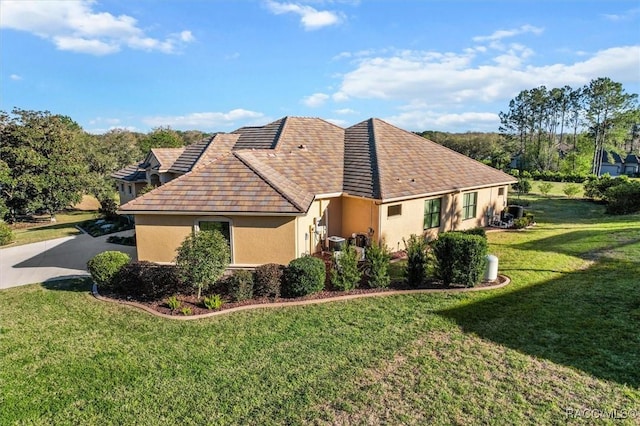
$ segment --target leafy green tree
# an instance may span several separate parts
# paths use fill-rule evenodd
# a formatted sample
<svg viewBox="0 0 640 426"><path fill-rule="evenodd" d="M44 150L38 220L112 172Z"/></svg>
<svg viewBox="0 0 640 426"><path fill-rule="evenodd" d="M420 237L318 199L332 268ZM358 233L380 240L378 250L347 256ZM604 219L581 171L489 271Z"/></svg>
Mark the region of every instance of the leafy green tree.
<svg viewBox="0 0 640 426"><path fill-rule="evenodd" d="M590 133L593 138L594 153L593 158L592 173L598 175L601 169L602 161L602 154L608 144L612 144L614 139L625 133L624 128L629 126L628 116L632 110L637 109L637 101L638 95L626 93L621 83L615 82L608 78L597 78L584 88L585 98L587 107L586 118Z"/></svg>
<svg viewBox="0 0 640 426"><path fill-rule="evenodd" d="M101 209L108 210L113 203L115 194L114 180L110 177L111 173L139 160L141 155L136 143L138 139L134 133L120 129L114 129L103 135L90 135L85 133L81 138L86 161L89 167L89 174L86 188L87 192L94 196L101 204Z"/></svg>
<svg viewBox="0 0 640 426"><path fill-rule="evenodd" d="M145 155L153 148L178 148L184 146L183 140L177 132L168 127L157 127L140 140L138 144L140 151Z"/></svg>
<svg viewBox="0 0 640 426"><path fill-rule="evenodd" d="M546 197L550 192L553 186L551 183L547 182L542 182L538 184L538 187L541 194Z"/></svg>
<svg viewBox="0 0 640 426"><path fill-rule="evenodd" d="M230 261L230 250L226 239L220 232L216 230L210 231L202 231L189 235L182 243L178 249L176 260L176 265L183 280L197 289L197 296L200 300L202 291L221 278L224 272L229 265Z"/></svg>
<svg viewBox="0 0 640 426"><path fill-rule="evenodd" d="M45 112L14 109L11 116L5 113L0 113L0 138L2 142L0 149L0 159L8 166L9 174L2 183L2 195L12 215L21 210L34 210L41 209L47 211L54 219L56 212L80 201L86 182L88 171L79 140L83 130L68 117Z"/></svg>

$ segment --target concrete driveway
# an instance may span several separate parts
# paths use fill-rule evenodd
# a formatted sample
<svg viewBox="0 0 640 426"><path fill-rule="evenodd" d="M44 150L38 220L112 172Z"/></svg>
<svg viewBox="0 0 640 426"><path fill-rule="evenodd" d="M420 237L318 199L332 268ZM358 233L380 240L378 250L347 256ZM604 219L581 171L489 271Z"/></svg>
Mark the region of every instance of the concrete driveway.
<svg viewBox="0 0 640 426"><path fill-rule="evenodd" d="M86 262L100 252L111 250L124 252L128 254L135 260L136 252L135 247L106 243L107 236L98 237L94 238L87 234L82 234L77 236L67 237L19 246L0 249L0 289L4 289L34 283L40 283L45 281L89 275L86 269ZM129 230L114 234L122 236L131 235L133 231Z"/></svg>

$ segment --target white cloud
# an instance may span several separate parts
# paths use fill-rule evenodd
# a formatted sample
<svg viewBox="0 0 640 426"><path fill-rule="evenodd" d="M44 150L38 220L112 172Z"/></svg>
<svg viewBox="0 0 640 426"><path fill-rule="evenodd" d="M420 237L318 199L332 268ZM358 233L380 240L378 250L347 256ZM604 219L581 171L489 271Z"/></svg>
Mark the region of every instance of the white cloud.
<svg viewBox="0 0 640 426"><path fill-rule="evenodd" d="M537 35L541 34L544 30L543 28L537 27L530 25L524 25L518 28L507 30L500 30L496 31L490 35L486 36L479 36L473 37L473 41L477 42L490 41L496 41L526 33L531 33Z"/></svg>
<svg viewBox="0 0 640 426"><path fill-rule="evenodd" d="M348 108L344 108L342 109L338 109L333 111L338 114L343 115L357 114L358 112L352 109Z"/></svg>
<svg viewBox="0 0 640 426"><path fill-rule="evenodd" d="M10 77L11 80L15 81L19 81L23 79L23 77L17 74L11 74Z"/></svg>
<svg viewBox="0 0 640 426"><path fill-rule="evenodd" d="M433 130L443 130L457 132L463 132L472 130L479 131L493 132L497 130L500 122L499 116L495 113L483 112L444 113L427 109L416 108L409 111L405 111L393 116L387 117L384 120L399 127L416 131Z"/></svg>
<svg viewBox="0 0 640 426"><path fill-rule="evenodd" d="M618 22L622 21L631 20L638 16L640 13L640 8L634 8L636 9L631 9L621 14L604 14L603 16L604 18L613 22Z"/></svg>
<svg viewBox="0 0 640 426"><path fill-rule="evenodd" d="M146 124L152 127L167 126L178 129L193 130L191 129L206 130L213 130L217 131L221 130L234 129L241 126L248 125L263 124L269 120L263 113L242 109L235 109L228 112L197 112L184 115L170 116L161 116L145 117L142 121Z"/></svg>
<svg viewBox="0 0 640 426"><path fill-rule="evenodd" d="M524 89L544 84L549 86L580 85L604 75L621 82L637 82L637 71L640 66L640 45L612 48L593 53L582 61L571 64L533 65L525 61L533 54L530 49L520 47L490 58L493 63L478 60L477 54L466 51L462 53L410 52L400 52L394 55L384 57L380 56L363 59L357 62L355 69L344 74L338 91L331 96L337 101L352 99L373 99L396 100L404 102L426 101L433 106L447 107L478 102L489 102L508 99Z"/></svg>
<svg viewBox="0 0 640 426"><path fill-rule="evenodd" d="M310 6L297 3L282 3L271 0L267 0L265 4L268 10L274 14L278 15L288 13L293 13L299 15L303 26L307 31L320 29L324 27L338 24L342 22L344 18L342 14L330 11L320 11Z"/></svg>
<svg viewBox="0 0 640 426"><path fill-rule="evenodd" d="M309 107L313 108L322 106L330 97L329 95L322 93L316 93L306 97L302 100L302 103Z"/></svg>
<svg viewBox="0 0 640 426"><path fill-rule="evenodd" d="M194 40L192 33L186 30L179 33L171 34L164 39L151 38L139 27L136 19L126 15L115 16L110 13L94 11L95 2L91 0L68 1L54 0L45 1L31 0L4 1L0 18L0 27L29 32L54 43L58 49L96 55L105 55L117 52L126 47L133 49L174 53L183 45Z"/></svg>

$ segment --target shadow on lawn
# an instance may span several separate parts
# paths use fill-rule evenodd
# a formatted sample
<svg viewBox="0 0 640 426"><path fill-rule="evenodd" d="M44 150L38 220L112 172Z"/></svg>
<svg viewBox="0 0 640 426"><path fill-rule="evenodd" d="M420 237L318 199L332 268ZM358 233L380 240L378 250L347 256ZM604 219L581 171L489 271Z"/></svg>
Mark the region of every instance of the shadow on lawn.
<svg viewBox="0 0 640 426"><path fill-rule="evenodd" d="M67 277L62 277L45 281L41 284L46 290L80 292L84 293L91 292L93 283L91 278L87 277L69 276Z"/></svg>
<svg viewBox="0 0 640 426"><path fill-rule="evenodd" d="M587 269L565 274L556 279L460 307L441 311L441 315L455 320L465 331L536 357L545 358L553 362L576 368L601 379L610 380L636 387L640 387L640 311L640 293L638 289L638 278L640 274L640 263L609 258L605 258Z"/></svg>

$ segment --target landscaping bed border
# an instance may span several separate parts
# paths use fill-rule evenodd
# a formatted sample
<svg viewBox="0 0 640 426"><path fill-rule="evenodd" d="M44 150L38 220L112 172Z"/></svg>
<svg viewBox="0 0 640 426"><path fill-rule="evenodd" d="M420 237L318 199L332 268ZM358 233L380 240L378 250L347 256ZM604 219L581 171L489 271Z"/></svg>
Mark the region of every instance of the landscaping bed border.
<svg viewBox="0 0 640 426"><path fill-rule="evenodd" d="M486 285L477 287L429 289L387 290L365 293L352 294L304 300L283 301L266 303L250 304L211 312L203 314L189 315L167 315L138 302L119 300L106 297L99 294L96 283L92 283L92 294L96 299L101 301L128 305L142 310L153 315L164 318L183 321L207 318L243 311L268 308L278 308L285 307L302 306L357 299L362 298L401 295L436 293L455 293L494 290L507 286L512 280L506 275L498 274L498 279L496 284Z"/></svg>

